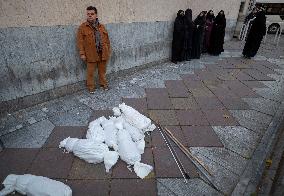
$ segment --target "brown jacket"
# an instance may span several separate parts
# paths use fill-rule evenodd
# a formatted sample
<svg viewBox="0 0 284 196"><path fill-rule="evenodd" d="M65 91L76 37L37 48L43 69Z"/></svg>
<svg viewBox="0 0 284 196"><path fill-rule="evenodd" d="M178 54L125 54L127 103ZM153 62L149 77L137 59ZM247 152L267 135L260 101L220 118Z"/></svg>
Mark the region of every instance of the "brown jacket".
<svg viewBox="0 0 284 196"><path fill-rule="evenodd" d="M84 22L84 23L80 25L77 34L77 44L79 51L80 55L85 55L86 57L87 62L96 62L100 61L100 59L96 49L95 39L94 32L93 28L90 26L88 22ZM101 35L102 45L102 60L108 60L110 56L111 51L109 38L108 33L105 27L101 24L99 24L99 30Z"/></svg>

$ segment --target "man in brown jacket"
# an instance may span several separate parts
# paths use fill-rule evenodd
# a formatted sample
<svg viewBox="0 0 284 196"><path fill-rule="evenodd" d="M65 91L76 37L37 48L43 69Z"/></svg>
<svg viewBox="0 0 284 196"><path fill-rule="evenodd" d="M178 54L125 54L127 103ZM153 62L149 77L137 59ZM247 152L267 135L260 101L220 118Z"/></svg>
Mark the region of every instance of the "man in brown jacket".
<svg viewBox="0 0 284 196"><path fill-rule="evenodd" d="M96 67L98 67L98 72L100 85L104 90L108 90L108 85L106 79L106 65L108 60L110 56L111 51L109 38L108 33L104 25L99 23L97 16L97 11L96 7L90 6L86 8L87 14L87 21L81 24L78 30L77 37L77 45L79 49L80 58L87 63L87 80L86 84L89 92L93 94L95 90L94 74L96 70Z"/></svg>

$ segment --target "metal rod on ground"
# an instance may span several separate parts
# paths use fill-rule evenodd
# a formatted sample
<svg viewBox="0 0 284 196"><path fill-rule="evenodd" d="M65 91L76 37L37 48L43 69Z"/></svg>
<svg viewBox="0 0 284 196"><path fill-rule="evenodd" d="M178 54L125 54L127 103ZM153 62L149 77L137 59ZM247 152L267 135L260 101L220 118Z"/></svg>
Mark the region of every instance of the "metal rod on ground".
<svg viewBox="0 0 284 196"><path fill-rule="evenodd" d="M184 173L183 172L180 165L179 164L174 154L173 153L173 152L169 145L167 140L166 140L165 136L162 131L161 128L162 127L158 127L159 130L165 142L171 153L171 154L173 157L182 175L185 181L186 184L187 182L187 180Z"/></svg>
<svg viewBox="0 0 284 196"><path fill-rule="evenodd" d="M212 175L208 168L198 159L192 155L190 151L179 142L167 128L164 129L166 129L165 133L175 142L184 153L191 161L199 170L203 175L206 179L203 179L207 182L216 190L219 191L219 190L214 184L211 180L210 178ZM203 168L206 171L205 173L203 170ZM207 172L210 175L209 177L207 174ZM198 164L195 163L198 162ZM200 165L201 167L201 168L199 167ZM202 176L201 177L202 179Z"/></svg>
<svg viewBox="0 0 284 196"><path fill-rule="evenodd" d="M174 135L168 130L168 131L163 130L159 123L158 123L149 116L150 119L157 125L159 130L163 137L163 135L162 130L166 132L164 133L168 133L168 135L178 146L182 151L190 160L195 166L203 175L206 179L205 179L201 176L202 180L203 179L211 185L215 190L219 191L219 190L213 183L210 178L207 174L208 173L211 177L211 172L204 166L202 162L195 157L189 152L189 155L187 152L184 148L186 148L183 145L179 145L181 144L176 138L176 140L172 137L170 136ZM206 171L205 173L203 170L203 168ZM183 148L181 147L183 146ZM201 165L201 169L200 167ZM180 170L180 167L179 168Z"/></svg>
<svg viewBox="0 0 284 196"><path fill-rule="evenodd" d="M190 179L190 177L188 173L184 167L183 163L182 162L179 158L177 153L172 145L170 141L169 136L166 135L168 134L164 135L166 140L167 141L175 156L178 162L179 163L184 174L187 179ZM162 132L165 130L161 130Z"/></svg>
<svg viewBox="0 0 284 196"><path fill-rule="evenodd" d="M211 171L204 165L204 163L194 156L180 141L176 138L175 137L166 127L165 129L166 133L168 134L171 139L173 139L173 140L180 148L189 158L193 159L197 162L211 175L212 175Z"/></svg>

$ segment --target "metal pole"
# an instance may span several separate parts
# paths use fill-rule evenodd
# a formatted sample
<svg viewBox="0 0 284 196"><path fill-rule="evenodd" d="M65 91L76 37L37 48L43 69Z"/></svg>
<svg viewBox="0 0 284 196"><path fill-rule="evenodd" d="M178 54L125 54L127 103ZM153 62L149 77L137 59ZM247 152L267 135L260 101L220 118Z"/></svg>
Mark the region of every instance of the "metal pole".
<svg viewBox="0 0 284 196"><path fill-rule="evenodd" d="M169 148L170 152L174 159L177 165L179 170L180 170L180 172L182 175L184 179L185 183L187 183L187 180L184 173L181 168L181 167L178 162L174 154L173 153L173 152L168 143L168 142L165 137L160 128L159 126L158 128L159 130L161 135L162 135L163 138L168 148Z"/></svg>

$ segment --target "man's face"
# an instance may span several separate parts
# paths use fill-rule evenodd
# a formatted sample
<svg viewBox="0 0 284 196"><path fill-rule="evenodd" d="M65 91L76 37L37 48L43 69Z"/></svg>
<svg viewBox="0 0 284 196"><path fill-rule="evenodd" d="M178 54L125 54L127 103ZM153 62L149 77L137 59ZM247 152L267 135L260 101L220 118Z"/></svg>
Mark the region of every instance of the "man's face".
<svg viewBox="0 0 284 196"><path fill-rule="evenodd" d="M96 20L97 16L97 15L94 10L87 10L87 21L92 22L94 22Z"/></svg>

